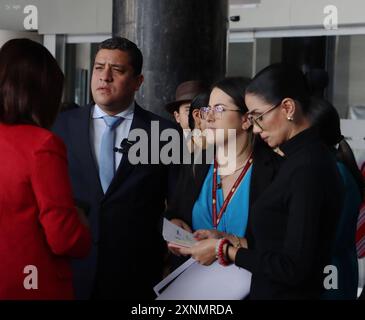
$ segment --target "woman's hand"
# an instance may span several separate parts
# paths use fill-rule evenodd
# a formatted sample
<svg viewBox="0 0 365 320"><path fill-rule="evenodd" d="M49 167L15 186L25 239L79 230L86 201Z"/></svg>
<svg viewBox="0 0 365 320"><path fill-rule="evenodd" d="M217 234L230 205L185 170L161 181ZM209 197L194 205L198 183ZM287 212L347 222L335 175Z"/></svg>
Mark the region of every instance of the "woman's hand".
<svg viewBox="0 0 365 320"><path fill-rule="evenodd" d="M213 229L208 230L202 229L195 231L194 233L194 237L199 241L206 239L219 239L227 236L227 234L223 232Z"/></svg>
<svg viewBox="0 0 365 320"><path fill-rule="evenodd" d="M183 220L179 219L171 219L170 222L180 227L186 231L192 233L192 231L188 224L186 224ZM177 256L180 256L179 247L175 245L168 242L168 250L172 253Z"/></svg>
<svg viewBox="0 0 365 320"><path fill-rule="evenodd" d="M174 218L175 219L171 219L170 222L180 227L186 231L192 233L192 230L189 225L184 222L184 221L180 219Z"/></svg>
<svg viewBox="0 0 365 320"><path fill-rule="evenodd" d="M209 265L213 263L216 259L216 257L215 248L218 241L217 239L206 239L198 242L193 245L192 247L188 248L180 248L178 249L181 255L189 255L193 258L199 263L203 265Z"/></svg>
<svg viewBox="0 0 365 320"><path fill-rule="evenodd" d="M217 239L224 238L228 239L233 246L238 248L239 247L247 248L247 242L246 238L240 238L237 236L223 232L213 229L209 230L205 230L201 229L194 232L194 236L198 241L206 239Z"/></svg>

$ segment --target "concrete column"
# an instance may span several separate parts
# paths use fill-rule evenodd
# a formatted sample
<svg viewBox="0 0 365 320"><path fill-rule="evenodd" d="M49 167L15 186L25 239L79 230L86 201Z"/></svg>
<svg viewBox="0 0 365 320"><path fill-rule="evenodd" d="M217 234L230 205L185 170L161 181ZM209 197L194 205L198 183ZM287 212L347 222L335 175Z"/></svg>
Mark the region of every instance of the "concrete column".
<svg viewBox="0 0 365 320"><path fill-rule="evenodd" d="M136 43L142 51L144 58L143 73L145 77L145 81L136 99L146 108L160 115L166 115L163 106L174 99L175 91L178 84L184 81L195 79L201 79L210 83L225 76L228 18L228 4L226 0L114 0L113 7L113 34L125 37Z"/></svg>

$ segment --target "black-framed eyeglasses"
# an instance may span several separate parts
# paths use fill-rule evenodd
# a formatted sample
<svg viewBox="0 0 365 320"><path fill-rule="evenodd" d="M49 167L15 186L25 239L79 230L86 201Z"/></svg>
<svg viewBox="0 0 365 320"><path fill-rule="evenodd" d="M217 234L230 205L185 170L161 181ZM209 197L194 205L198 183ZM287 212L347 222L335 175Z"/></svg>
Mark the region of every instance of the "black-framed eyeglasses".
<svg viewBox="0 0 365 320"><path fill-rule="evenodd" d="M215 119L221 119L222 117L223 112L230 111L242 113L242 111L238 109L235 110L231 109L227 109L224 105L220 104L219 104L212 106L208 106L200 108L200 117L205 120L206 120L210 111L212 111Z"/></svg>
<svg viewBox="0 0 365 320"><path fill-rule="evenodd" d="M282 104L282 101L279 102L279 103L269 108L269 109L255 117L252 115L248 113L248 119L253 127L255 125L258 127L262 130L264 130L261 124L260 123L262 120L264 115L268 113L276 108Z"/></svg>

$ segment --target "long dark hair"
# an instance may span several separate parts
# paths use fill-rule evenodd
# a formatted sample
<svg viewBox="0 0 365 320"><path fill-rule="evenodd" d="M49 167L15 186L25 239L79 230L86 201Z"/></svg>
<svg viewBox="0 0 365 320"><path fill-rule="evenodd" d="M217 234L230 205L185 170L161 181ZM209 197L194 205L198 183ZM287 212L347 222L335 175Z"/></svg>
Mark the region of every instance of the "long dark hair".
<svg viewBox="0 0 365 320"><path fill-rule="evenodd" d="M208 105L209 101L209 96L208 92L202 92L193 98L193 99L190 106L188 120L189 128L193 131L195 127L195 123L193 115L193 111L196 109L200 109L201 107L205 107Z"/></svg>
<svg viewBox="0 0 365 320"><path fill-rule="evenodd" d="M47 128L51 127L59 111L62 93L64 76L56 61L47 49L38 43L27 39L13 39L4 44L0 51L0 121L9 124L32 124Z"/></svg>
<svg viewBox="0 0 365 320"><path fill-rule="evenodd" d="M244 97L245 91L250 79L242 77L227 77L218 81L212 85L210 92L215 88L217 88L221 90L231 97L236 106L240 109L241 116L245 114L249 111L246 105ZM252 126L247 130L248 138L248 144L252 146L255 142L255 137L253 133Z"/></svg>
<svg viewBox="0 0 365 320"><path fill-rule="evenodd" d="M337 144L336 155L337 160L343 163L351 173L357 184L362 196L364 192L364 181L361 173L357 165L355 157L351 148L345 139L341 132L340 125L340 118L338 112L332 104L326 100L320 98L316 98L314 103L312 103L308 116L313 127L316 127L322 139L329 147L334 148Z"/></svg>
<svg viewBox="0 0 365 320"><path fill-rule="evenodd" d="M212 85L210 93L215 87L221 90L231 97L234 102L236 106L238 106L242 114L248 113L248 109L245 103L244 96L245 91L247 86L250 80L242 77L228 77L218 81Z"/></svg>
<svg viewBox="0 0 365 320"><path fill-rule="evenodd" d="M273 64L265 68L258 73L247 86L246 93L257 95L270 104L277 104L285 98L290 98L298 102L299 102L301 108L304 115L307 115L309 109L311 104L311 96L309 87L306 79L303 73L297 68L293 66L279 63L280 64Z"/></svg>

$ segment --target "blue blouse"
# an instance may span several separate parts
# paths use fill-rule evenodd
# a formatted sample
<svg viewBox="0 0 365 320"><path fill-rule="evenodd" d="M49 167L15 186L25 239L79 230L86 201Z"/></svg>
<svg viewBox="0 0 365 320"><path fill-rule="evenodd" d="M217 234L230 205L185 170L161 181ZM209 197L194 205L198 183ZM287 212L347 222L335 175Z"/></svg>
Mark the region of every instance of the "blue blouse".
<svg viewBox="0 0 365 320"><path fill-rule="evenodd" d="M243 237L245 234L247 226L249 206L249 194L252 169L253 165L251 165L235 192L228 205L217 227L217 230L227 233L233 234L239 237ZM194 205L192 213L192 226L194 231L201 229L213 229L212 208L212 197L213 173L214 165L212 164L206 177L199 196ZM222 188L217 188L217 214L220 210L224 201L223 192ZM220 183L220 177L218 174L217 179L217 183Z"/></svg>

